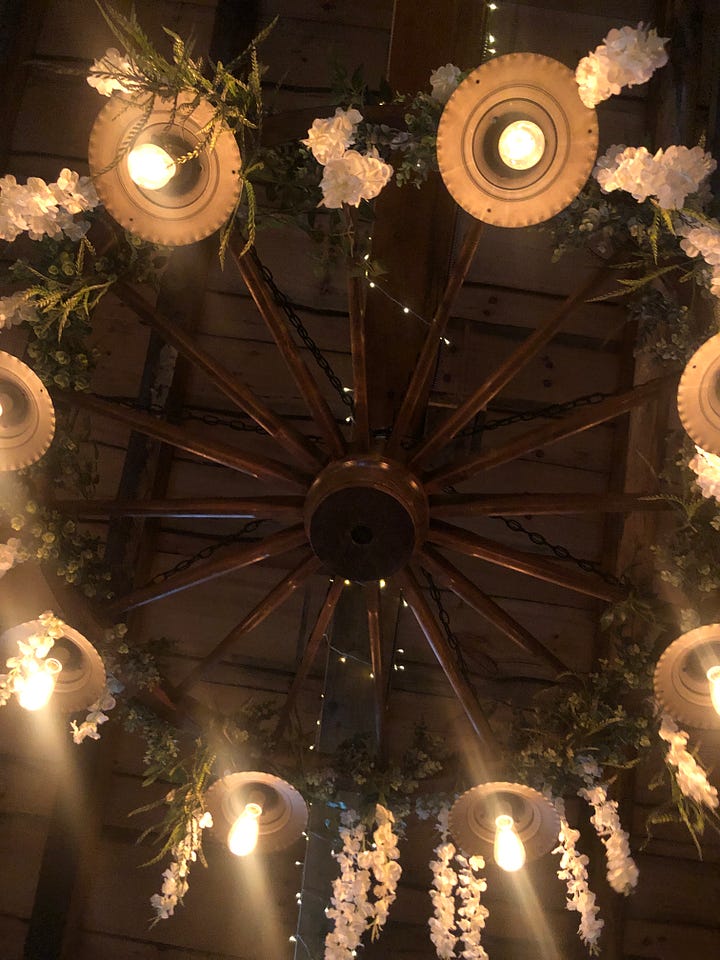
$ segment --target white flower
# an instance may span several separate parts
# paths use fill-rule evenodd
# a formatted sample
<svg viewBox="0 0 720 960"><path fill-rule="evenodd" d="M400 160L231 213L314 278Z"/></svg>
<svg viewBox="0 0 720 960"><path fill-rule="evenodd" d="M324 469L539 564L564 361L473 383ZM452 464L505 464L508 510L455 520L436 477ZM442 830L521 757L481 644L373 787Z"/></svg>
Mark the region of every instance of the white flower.
<svg viewBox="0 0 720 960"><path fill-rule="evenodd" d="M57 237L64 233L76 240L85 233L89 226L85 220L74 220L74 214L93 209L98 203L98 198L91 180L64 168L55 183L48 185L41 178L29 177L25 185L19 185L13 176L0 177L0 239L11 241L23 232L27 232L30 239L39 240L44 236Z"/></svg>
<svg viewBox="0 0 720 960"><path fill-rule="evenodd" d="M430 76L430 82L432 89L431 97L440 103L445 104L448 100L458 85L462 70L453 64L448 63L433 71Z"/></svg>
<svg viewBox="0 0 720 960"><path fill-rule="evenodd" d="M664 209L682 209L688 195L696 193L709 174L715 170L716 163L709 153L704 152L701 147L670 146L665 152L661 148L653 155L644 147L627 147L622 149L615 144L598 162L593 172L604 193L619 189L627 191L641 203L652 195Z"/></svg>
<svg viewBox="0 0 720 960"><path fill-rule="evenodd" d="M0 298L0 329L6 328L26 322L33 323L37 321L38 315L32 302L25 291L20 291L7 297Z"/></svg>
<svg viewBox="0 0 720 960"><path fill-rule="evenodd" d="M705 498L715 497L720 503L720 457L705 451L700 447L696 445L696 456L689 461L689 467L696 473L696 482Z"/></svg>
<svg viewBox="0 0 720 960"><path fill-rule="evenodd" d="M9 538L7 542L0 545L0 577L2 577L5 573L19 562L19 557L21 553L21 541L17 538Z"/></svg>
<svg viewBox="0 0 720 960"><path fill-rule="evenodd" d="M681 223L676 228L677 234L683 238L680 245L686 254L691 257L701 256L711 269L710 287L711 293L715 296L720 297L720 224L715 220L700 223L684 213Z"/></svg>
<svg viewBox="0 0 720 960"><path fill-rule="evenodd" d="M362 155L354 150L348 150L339 158L330 160L326 165L320 186L323 193L321 205L334 209L340 208L344 204L357 207L363 199L368 200L377 196L392 176L392 167L381 160L374 154Z"/></svg>
<svg viewBox="0 0 720 960"><path fill-rule="evenodd" d="M198 852L202 846L202 830L212 826L212 815L198 807L191 815L186 824L186 832L184 838L173 847L171 853L173 860L162 874L163 878L161 893L152 895L150 901L156 915L155 920L167 919L173 915L176 906L181 902L189 887L188 878L190 864L198 860Z"/></svg>
<svg viewBox="0 0 720 960"><path fill-rule="evenodd" d="M607 869L607 878L610 885L616 892L629 895L637 884L638 878L638 870L630 852L628 833L622 829L618 813L618 805L616 801L608 799L606 785L599 783L600 771L596 761L581 758L579 771L586 783L586 788L580 789L577 793L592 806L594 811L591 822L606 849Z"/></svg>
<svg viewBox="0 0 720 960"><path fill-rule="evenodd" d="M95 60L90 69L87 79L87 83L98 91L102 95L108 97L116 90L127 93L131 91L132 86L131 65L129 60L121 55L117 48L108 48L101 60ZM117 74L126 74L125 78L121 79Z"/></svg>
<svg viewBox="0 0 720 960"><path fill-rule="evenodd" d="M111 677L95 702L89 706L86 719L78 726L75 720L71 721L71 728L73 732L73 740L74 744L80 744L87 738L95 740L101 739L98 727L109 719L105 711L110 710L115 707L116 701L110 690Z"/></svg>
<svg viewBox="0 0 720 960"><path fill-rule="evenodd" d="M654 71L665 64L668 58L664 46L668 38L659 37L654 29L648 30L640 23L637 28L626 27L611 30L602 44L580 61L575 74L581 100L587 107L592 108L612 95L619 94L623 86L632 86L644 83L651 77Z"/></svg>
<svg viewBox="0 0 720 960"><path fill-rule="evenodd" d="M709 783L706 773L687 749L688 735L686 731L679 730L673 719L667 714L662 714L659 735L669 746L666 758L667 763L675 768L675 779L683 795L699 804L704 805L713 810L717 809L720 802L717 789Z"/></svg>
<svg viewBox="0 0 720 960"><path fill-rule="evenodd" d="M558 878L566 881L568 893L566 903L567 909L577 911L580 915L578 934L591 955L599 954L599 938L605 922L598 917L599 909L596 904L595 894L589 889L587 872L588 856L577 853L576 844L580 836L579 831L571 828L565 817L564 801L557 799L555 805L561 819L561 825L558 839L560 844L551 852L561 855L560 866L557 872Z"/></svg>
<svg viewBox="0 0 720 960"><path fill-rule="evenodd" d="M362 119L362 115L356 109L352 108L346 111L341 108L337 108L333 117L326 119L316 119L308 131L308 137L301 142L310 149L318 163L325 165L331 160L339 159L354 141L357 125Z"/></svg>

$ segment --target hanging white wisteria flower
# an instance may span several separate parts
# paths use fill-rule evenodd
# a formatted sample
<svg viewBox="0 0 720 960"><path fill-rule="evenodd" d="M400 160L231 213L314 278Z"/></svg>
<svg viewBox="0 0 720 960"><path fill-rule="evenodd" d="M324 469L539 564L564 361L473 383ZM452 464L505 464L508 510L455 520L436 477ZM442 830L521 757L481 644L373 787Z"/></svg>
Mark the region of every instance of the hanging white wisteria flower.
<svg viewBox="0 0 720 960"><path fill-rule="evenodd" d="M41 240L44 236L58 237L64 234L75 241L79 239L88 231L89 223L82 219L76 220L75 215L95 208L99 201L91 178L82 176L63 167L56 182L49 184L37 177L29 177L25 185L18 184L14 176L8 175L0 179L0 239L12 241L25 231L32 240Z"/></svg>
<svg viewBox="0 0 720 960"><path fill-rule="evenodd" d="M710 286L711 293L715 296L720 297L720 223L714 220L701 223L693 222L692 218L686 216L680 224L676 226L676 232L681 238L680 246L687 255L691 257L701 256L711 269Z"/></svg>
<svg viewBox="0 0 720 960"><path fill-rule="evenodd" d="M156 915L155 922L172 916L177 905L181 903L189 887L188 876L191 864L197 861L199 852L202 847L202 831L213 826L213 821L210 812L197 808L187 821L185 837L171 849L173 859L163 874L162 892L151 896L150 901Z"/></svg>
<svg viewBox="0 0 720 960"><path fill-rule="evenodd" d="M87 83L94 88L102 95L108 97L115 91L129 93L134 88L131 62L115 48L108 48L102 58L94 61L87 77Z"/></svg>
<svg viewBox="0 0 720 960"><path fill-rule="evenodd" d="M112 680L109 680L100 695L93 704L89 706L86 718L79 725L73 720L71 726L74 744L80 744L87 738L95 740L101 739L98 727L109 719L105 711L113 709L117 705L111 689Z"/></svg>
<svg viewBox="0 0 720 960"><path fill-rule="evenodd" d="M371 929L371 940L377 939L388 918L389 910L397 895L397 886L402 872L399 862L398 838L393 831L394 817L391 811L377 803L375 813L376 828L373 833L373 848L368 850L366 829L353 810L343 811L340 832L344 845L334 856L340 866L340 876L333 881L332 905L326 909L326 916L334 921L333 928L325 938L325 960L350 960L354 955L366 930Z"/></svg>
<svg viewBox="0 0 720 960"><path fill-rule="evenodd" d="M323 165L327 164L330 160L339 159L355 140L358 124L363 118L361 113L353 108L346 110L338 107L333 117L325 119L315 119L311 127L308 131L308 138L300 141L309 148L317 162Z"/></svg>
<svg viewBox="0 0 720 960"><path fill-rule="evenodd" d="M713 810L717 809L720 802L717 789L709 783L706 772L697 762L687 749L688 733L679 729L673 719L668 714L662 713L659 736L669 745L665 761L675 769L675 779L683 795L692 800Z"/></svg>
<svg viewBox="0 0 720 960"><path fill-rule="evenodd" d="M578 791L578 795L587 801L592 807L594 812L591 818L591 823L606 849L607 867L607 878L610 885L616 892L626 895L630 894L637 884L638 878L638 869L630 853L629 836L622 828L618 813L618 805L616 801L608 799L606 786L600 782L601 772L596 762L586 758L580 762L580 772L587 786Z"/></svg>
<svg viewBox="0 0 720 960"><path fill-rule="evenodd" d="M696 482L702 493L703 497L708 498L713 497L720 502L720 457L704 450L696 445L696 454L689 462L689 467L696 475Z"/></svg>
<svg viewBox="0 0 720 960"><path fill-rule="evenodd" d="M22 561L20 559L23 555L22 544L18 538L9 538L7 542L0 545L0 579L9 570L18 563Z"/></svg>
<svg viewBox="0 0 720 960"><path fill-rule="evenodd" d="M716 161L700 147L671 146L652 155L645 147L628 147L613 144L598 162L592 174L606 193L620 189L629 193L640 203L653 196L662 208L669 210L682 209L688 196L697 192L703 182L716 169Z"/></svg>
<svg viewBox="0 0 720 960"><path fill-rule="evenodd" d="M8 658L6 662L8 672L0 675L0 706L6 705L14 693L22 707L31 710L38 709L46 704L52 693L55 683L55 678L62 668L60 662L47 656L56 641L65 634L66 625L50 611L46 611L38 618L41 625L37 631L17 641L18 655Z"/></svg>
<svg viewBox="0 0 720 960"><path fill-rule="evenodd" d="M659 37L655 29L647 29L641 22L637 28L625 27L611 30L602 43L579 62L575 75L581 100L588 108L593 108L600 102L620 93L623 87L639 85L649 80L655 70L667 64L668 56L664 46L669 38Z"/></svg>
<svg viewBox="0 0 720 960"><path fill-rule="evenodd" d="M557 872L558 879L566 881L567 891L566 905L568 910L575 910L581 915L577 933L590 954L596 956L599 952L599 940L604 924L600 917L595 895L589 888L587 871L588 859L587 855L578 853L576 844L580 836L579 831L571 827L566 819L564 801L560 798L553 801L560 818L559 844L552 852L560 855L560 866Z"/></svg>
<svg viewBox="0 0 720 960"><path fill-rule="evenodd" d="M432 72L430 76L430 82L432 90L431 98L442 104L446 103L458 85L462 74L460 68L450 63L448 63L443 66L439 67Z"/></svg>
<svg viewBox="0 0 720 960"><path fill-rule="evenodd" d="M448 838L448 817L449 809L445 806L438 815L437 828L440 834L440 842L435 849L435 859L429 863L434 878L429 892L433 907L433 915L429 919L430 937L435 947L439 960L455 960L457 945L463 946L459 956L465 960L488 960L488 956L481 943L481 937L489 911L481 902L481 896L487 889L486 880L476 874L486 866L481 856L467 858L456 851L454 844Z"/></svg>

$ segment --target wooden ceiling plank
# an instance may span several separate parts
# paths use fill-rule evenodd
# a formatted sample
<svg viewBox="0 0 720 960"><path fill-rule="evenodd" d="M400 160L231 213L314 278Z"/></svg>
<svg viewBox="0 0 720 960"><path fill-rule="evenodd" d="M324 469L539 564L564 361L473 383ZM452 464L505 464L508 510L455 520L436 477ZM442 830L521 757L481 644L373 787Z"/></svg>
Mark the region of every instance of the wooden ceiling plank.
<svg viewBox="0 0 720 960"><path fill-rule="evenodd" d="M252 542L229 549L220 556L178 573L158 584L149 584L111 602L108 607L110 615L116 616L127 611L164 598L179 592L233 572L244 567L287 553L307 543L304 525L298 525L270 535L259 541Z"/></svg>
<svg viewBox="0 0 720 960"><path fill-rule="evenodd" d="M201 347L197 339L150 304L128 283L119 280L115 288L121 300L196 367L202 370L219 389L306 468L315 471L323 466L324 458L318 449L306 438L275 413L238 378Z"/></svg>
<svg viewBox="0 0 720 960"><path fill-rule="evenodd" d="M431 546L427 544L420 554L420 562L444 585L501 632L518 648L548 665L558 672L565 672L569 667L548 649L487 595Z"/></svg>
<svg viewBox="0 0 720 960"><path fill-rule="evenodd" d="M79 392L56 391L53 395L56 400L68 406L76 407L125 424L135 431L206 459L222 464L240 472L265 481L282 481L305 488L310 485L310 477L285 464L259 455L249 456L231 445L217 442L210 442L194 434L185 427L178 426L159 419L139 410L112 403L95 396Z"/></svg>
<svg viewBox="0 0 720 960"><path fill-rule="evenodd" d="M553 337L573 310L585 301L607 275L608 265L604 264L583 284L574 293L567 297L549 318L519 345L517 349L501 364L493 372L479 388L431 433L411 459L409 466L417 471L436 453L443 447L507 385L518 372L526 366Z"/></svg>
<svg viewBox="0 0 720 960"><path fill-rule="evenodd" d="M491 494L441 494L431 496L429 501L432 518L443 519L458 517L517 515L554 515L596 513L623 513L672 509L672 505L665 499L652 492L642 493L531 493Z"/></svg>
<svg viewBox="0 0 720 960"><path fill-rule="evenodd" d="M459 667L454 653L432 613L415 574L409 566L393 578L400 588L421 630L444 672L473 729L484 747L496 757L498 748L493 731L468 681L463 675Z"/></svg>
<svg viewBox="0 0 720 960"><path fill-rule="evenodd" d="M280 310L274 299L253 252L241 256L241 238L234 235L230 241L230 247L234 255L240 273L288 368L330 450L333 457L340 457L345 453L346 445L334 416L294 343Z"/></svg>
<svg viewBox="0 0 720 960"><path fill-rule="evenodd" d="M308 578L320 568L322 562L308 550L302 561L275 587L265 596L261 602L198 663L176 688L176 692L180 696L187 693L199 682L203 679L209 669L221 660L224 655L243 637L249 633L269 616L289 598Z"/></svg>
<svg viewBox="0 0 720 960"><path fill-rule="evenodd" d="M440 521L432 521L428 534L428 540L436 545L489 562L568 589L592 597L610 602L615 602L625 597L625 590L604 582L598 577L594 579L560 564L530 553L505 546L474 533Z"/></svg>
<svg viewBox="0 0 720 960"><path fill-rule="evenodd" d="M625 392L608 398L597 404L578 409L567 417L542 425L522 434L506 444L471 458L447 465L431 473L425 482L426 489L435 490L471 477L478 473L511 461L542 447L559 441L622 415L658 396L677 384L677 375L671 375L648 381Z"/></svg>

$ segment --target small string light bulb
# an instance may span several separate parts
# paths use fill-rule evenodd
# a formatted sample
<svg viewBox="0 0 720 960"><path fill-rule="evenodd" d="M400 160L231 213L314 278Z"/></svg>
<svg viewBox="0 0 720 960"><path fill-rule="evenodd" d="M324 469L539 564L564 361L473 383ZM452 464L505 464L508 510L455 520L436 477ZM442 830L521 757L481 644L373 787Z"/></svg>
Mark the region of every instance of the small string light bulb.
<svg viewBox="0 0 720 960"><path fill-rule="evenodd" d="M508 872L514 872L522 868L526 859L526 854L524 846L516 830L513 817L508 814L501 814L495 819L496 829L493 852L496 864L502 869Z"/></svg>
<svg viewBox="0 0 720 960"><path fill-rule="evenodd" d="M720 665L715 665L709 668L706 675L710 685L710 693L712 704L716 712L720 715Z"/></svg>
<svg viewBox="0 0 720 960"><path fill-rule="evenodd" d="M174 176L177 170L176 165L169 153L157 144L147 142L132 149L128 155L127 160L128 172L133 182L139 187L150 190L157 190L163 188Z"/></svg>
<svg viewBox="0 0 720 960"><path fill-rule="evenodd" d="M237 856L247 856L255 850L259 835L259 819L262 813L262 804L251 801L246 804L242 813L233 824L228 834L227 844L231 852Z"/></svg>
<svg viewBox="0 0 720 960"><path fill-rule="evenodd" d="M33 662L25 667L22 675L17 677L14 682L13 688L21 707L32 712L39 710L47 705L55 689L57 674L63 669L59 660L52 658L46 658L41 663Z"/></svg>

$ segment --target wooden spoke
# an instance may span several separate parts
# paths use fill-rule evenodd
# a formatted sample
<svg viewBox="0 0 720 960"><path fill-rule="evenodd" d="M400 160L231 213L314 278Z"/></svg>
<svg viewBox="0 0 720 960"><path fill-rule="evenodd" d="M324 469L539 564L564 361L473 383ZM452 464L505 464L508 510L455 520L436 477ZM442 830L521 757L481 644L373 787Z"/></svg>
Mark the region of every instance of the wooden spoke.
<svg viewBox="0 0 720 960"><path fill-rule="evenodd" d="M331 584L305 649L299 666L292 683L278 721L277 733L279 737L286 727L302 686L313 664L329 625L343 589L343 579L337 576Z"/></svg>
<svg viewBox="0 0 720 960"><path fill-rule="evenodd" d="M337 458L343 455L346 448L340 430L328 405L300 354L287 328L286 322L273 298L272 294L252 253L240 257L238 248L241 242L239 235L233 234L230 245L236 255L236 260L239 270L258 309L288 367L299 390L330 449L332 457Z"/></svg>
<svg viewBox="0 0 720 960"><path fill-rule="evenodd" d="M416 576L409 567L396 575L397 582L420 627L445 674L471 725L484 745L495 752L497 750L494 735L472 689L460 670L453 652L431 611L428 603L419 586Z"/></svg>
<svg viewBox="0 0 720 960"><path fill-rule="evenodd" d="M281 480L303 488L309 486L310 477L283 463L258 455L251 456L243 453L231 445L218 442L210 442L187 429L159 419L145 412L106 401L88 394L77 392L58 392L53 395L59 401L100 415L124 424L145 435L201 457L262 480Z"/></svg>
<svg viewBox="0 0 720 960"><path fill-rule="evenodd" d="M109 603L110 614L115 615L164 598L184 590L207 582L263 560L286 553L307 543L304 527L299 525L289 529L275 533L259 541L242 544L224 551L220 556L198 564L187 570L175 574L166 581L139 588Z"/></svg>
<svg viewBox="0 0 720 960"><path fill-rule="evenodd" d="M465 236L456 264L450 274L444 293L435 313L407 390L386 447L388 456L396 454L404 437L410 433L421 407L426 401L428 386L434 371L440 342L445 332L452 307L473 261L479 242L483 227L481 221L473 220Z"/></svg>
<svg viewBox="0 0 720 960"><path fill-rule="evenodd" d="M306 438L269 408L244 384L232 373L201 347L195 338L161 313L150 304L127 283L119 281L114 288L124 302L184 356L205 373L218 388L304 466L314 471L320 469L324 463L324 458L318 449Z"/></svg>
<svg viewBox="0 0 720 960"><path fill-rule="evenodd" d="M586 299L606 275L607 264L601 267L583 286L565 300L553 315L535 331L501 364L486 381L431 434L411 459L410 464L413 469L419 470L444 446L479 412L484 409L487 405L507 384L556 334L569 314Z"/></svg>
<svg viewBox="0 0 720 960"><path fill-rule="evenodd" d="M180 695L188 691L203 678L207 671L224 656L227 651L240 639L252 631L287 600L308 578L320 568L322 562L308 551L301 563L293 570L275 587L267 595L237 626L200 661L178 686L177 690Z"/></svg>
<svg viewBox="0 0 720 960"><path fill-rule="evenodd" d="M354 420L353 437L360 449L368 450L370 446L370 431L368 393L367 344L364 316L363 295L361 277L348 275L348 297L353 380L353 397L354 401L353 422Z"/></svg>
<svg viewBox="0 0 720 960"><path fill-rule="evenodd" d="M600 578L592 578L558 563L530 553L507 547L474 533L440 521L432 521L427 539L436 545L492 563L569 589L582 594L611 602L625 598L625 593L621 588L604 583Z"/></svg>
<svg viewBox="0 0 720 960"><path fill-rule="evenodd" d="M670 509L672 505L652 492L644 493L603 493L599 494L557 493L477 494L443 494L430 497L430 508L432 517L440 519L478 516L604 513L625 513L637 511Z"/></svg>
<svg viewBox="0 0 720 960"><path fill-rule="evenodd" d="M559 672L567 670L567 666L532 635L494 601L433 548L427 544L420 554L420 561L438 581L451 590L467 604L499 630L514 644L526 653L550 665Z"/></svg>
<svg viewBox="0 0 720 960"><path fill-rule="evenodd" d="M86 517L100 517L109 516L161 518L206 518L210 519L233 518L253 518L292 522L302 521L304 499L300 497L269 496L250 499L218 498L194 498L151 500L57 500L54 505L64 512Z"/></svg>
<svg viewBox="0 0 720 960"><path fill-rule="evenodd" d="M627 392L610 397L595 405L579 409L568 416L542 425L520 435L504 445L465 460L446 465L429 475L426 482L426 489L436 490L445 485L452 484L476 475L480 471L493 468L518 458L536 449L552 444L626 413L677 383L677 376L657 378L637 386Z"/></svg>
<svg viewBox="0 0 720 960"><path fill-rule="evenodd" d="M383 750L384 740L384 726L386 707L386 681L382 653L382 636L380 614L380 591L378 582L366 584L364 589L367 609L369 641L374 688L375 718L376 733L379 749Z"/></svg>

